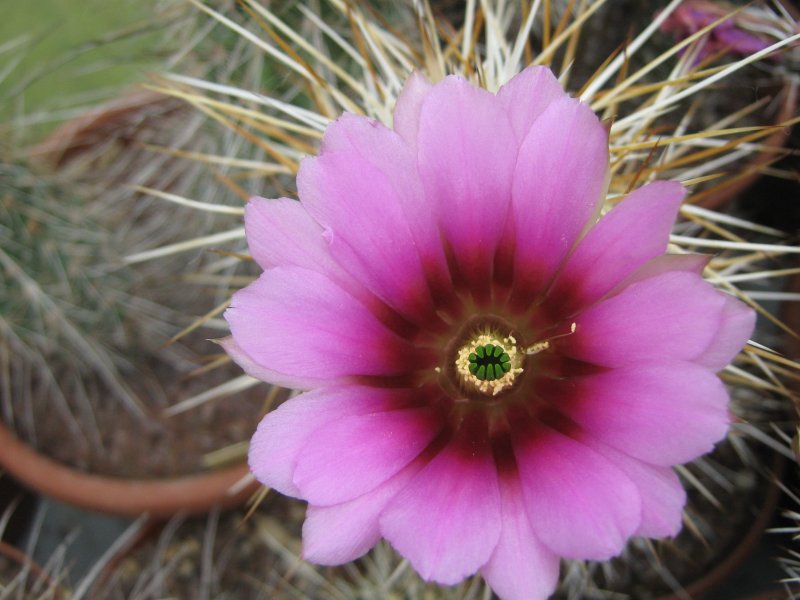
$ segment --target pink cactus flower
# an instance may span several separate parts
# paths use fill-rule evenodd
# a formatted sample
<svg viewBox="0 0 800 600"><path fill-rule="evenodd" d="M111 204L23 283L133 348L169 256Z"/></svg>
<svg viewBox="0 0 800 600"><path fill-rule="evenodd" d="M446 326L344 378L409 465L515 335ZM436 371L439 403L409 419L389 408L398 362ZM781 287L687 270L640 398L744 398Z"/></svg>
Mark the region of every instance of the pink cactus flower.
<svg viewBox="0 0 800 600"><path fill-rule="evenodd" d="M303 160L297 179L300 199L250 200L244 222L252 256L264 270L259 279L235 294L226 315L233 335L222 342L229 353L252 377L305 391L265 416L253 438L249 458L253 473L265 485L309 503L303 534L305 559L327 566L357 559L384 537L427 580L451 585L478 571L504 600L546 598L557 585L560 558L603 560L618 554L631 536L669 537L678 533L686 494L671 467L710 451L728 428L727 392L715 373L733 359L754 329L754 312L702 280L703 257L665 254L669 233L685 191L678 182L656 181L635 190L598 221L609 177L607 131L587 106L568 96L548 69L531 66L493 94L453 75L432 86L419 73L411 76L397 102L392 129L367 118L346 113L328 127L318 156Z"/></svg>
<svg viewBox="0 0 800 600"><path fill-rule="evenodd" d="M676 39L684 39L719 20L728 17L709 31L697 56L697 61L719 53L726 54L749 55L769 47L771 43L764 33L759 33L759 26L763 29L769 24L761 14L753 15L746 10L736 13L735 7L727 3L709 0L686 0L663 22L661 30L672 33Z"/></svg>

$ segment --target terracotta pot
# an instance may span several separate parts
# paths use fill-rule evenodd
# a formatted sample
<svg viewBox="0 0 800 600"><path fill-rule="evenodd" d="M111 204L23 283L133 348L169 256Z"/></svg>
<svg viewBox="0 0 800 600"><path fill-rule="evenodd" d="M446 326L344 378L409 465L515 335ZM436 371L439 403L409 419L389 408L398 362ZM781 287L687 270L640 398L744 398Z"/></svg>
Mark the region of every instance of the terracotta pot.
<svg viewBox="0 0 800 600"><path fill-rule="evenodd" d="M4 424L0 423L0 465L3 470L27 486L46 496L90 510L124 516L138 516L147 512L154 517L166 518L178 513L199 514L205 513L215 506L228 507L243 504L259 487L255 481L237 486L248 474L248 466L242 463L212 472L166 479L126 479L87 474L66 466L38 453L15 436Z"/></svg>

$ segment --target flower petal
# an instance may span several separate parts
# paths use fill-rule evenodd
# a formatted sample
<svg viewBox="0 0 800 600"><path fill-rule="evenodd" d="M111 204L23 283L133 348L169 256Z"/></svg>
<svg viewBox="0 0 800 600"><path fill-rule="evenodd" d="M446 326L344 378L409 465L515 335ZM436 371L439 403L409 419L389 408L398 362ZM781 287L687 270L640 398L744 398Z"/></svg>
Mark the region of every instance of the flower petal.
<svg viewBox="0 0 800 600"><path fill-rule="evenodd" d="M353 499L376 488L412 461L430 442L441 429L441 418L430 408L412 408L387 412L380 412L343 418L319 428L313 438L309 439L299 456L294 474L294 483L311 505L332 505Z"/></svg>
<svg viewBox="0 0 800 600"><path fill-rule="evenodd" d="M406 81L395 105L393 116L393 128L413 150L416 150L419 127L421 108L424 101L433 86L421 72L415 70Z"/></svg>
<svg viewBox="0 0 800 600"><path fill-rule="evenodd" d="M335 272L340 269L331 256L323 237L323 229L308 213L298 201L285 198L270 200L254 196L245 207L245 231L251 255L264 270L277 266L296 266L327 273Z"/></svg>
<svg viewBox="0 0 800 600"><path fill-rule="evenodd" d="M563 412L590 434L606 444L644 461L665 466L687 462L712 450L715 443L725 436L730 421L727 410L728 394L720 379L705 368L686 362L670 361L661 363L639 365L574 379L567 384L569 397L558 403Z"/></svg>
<svg viewBox="0 0 800 600"><path fill-rule="evenodd" d="M481 571L484 578L498 596L504 600L546 600L555 589L559 575L559 558L537 539L529 522L519 482L515 480L516 472L510 477L501 477L502 519L502 527L499 541L491 557Z"/></svg>
<svg viewBox="0 0 800 600"><path fill-rule="evenodd" d="M313 271L294 267L277 267L264 272L258 280L233 295L230 308L224 313L233 335L242 351L255 363L290 377L308 377L314 379L336 379L353 375L395 375L411 371L419 353L389 330L362 304L325 276Z"/></svg>
<svg viewBox="0 0 800 600"><path fill-rule="evenodd" d="M721 316L726 303L725 296L692 272L669 272L630 285L618 294L591 307L576 318L577 328L576 333L555 341L565 355L606 367L615 367L666 359L693 360L701 355L712 343L713 338L719 333Z"/></svg>
<svg viewBox="0 0 800 600"><path fill-rule="evenodd" d="M315 390L300 395L285 402L262 419L251 441L249 452L249 464L252 472L260 482L289 496L301 497L301 493L292 480L298 456L312 433L322 426L353 415L364 414L397 408L398 398L388 391L356 386L345 386Z"/></svg>
<svg viewBox="0 0 800 600"><path fill-rule="evenodd" d="M363 117L346 114L329 126L324 137L320 157L302 160L297 180L301 202L316 220L328 229L326 233L331 253L342 266L375 294L410 319L418 322L430 317L433 307L423 262L438 263L443 270L445 262L440 240L429 215L424 219L424 195L417 173L415 155L395 132Z"/></svg>
<svg viewBox="0 0 800 600"><path fill-rule="evenodd" d="M770 46L770 42L757 36L744 29L737 28L731 24L725 27L719 26L713 30L718 41L719 49L708 50L709 54L720 51L729 52L735 52L745 56L753 54Z"/></svg>
<svg viewBox="0 0 800 600"><path fill-rule="evenodd" d="M630 285L671 272L680 272L693 273L701 277L712 256L697 254L666 254L652 259L645 264L620 283L609 295L615 295L625 289Z"/></svg>
<svg viewBox="0 0 800 600"><path fill-rule="evenodd" d="M601 455L575 440L545 426L541 426L527 435L515 430L514 446L528 517L534 533L550 550L563 557L574 559L605 560L619 553L641 522L641 500L636 486L621 470Z"/></svg>
<svg viewBox="0 0 800 600"><path fill-rule="evenodd" d="M711 343L695 361L699 364L715 370L720 370L730 363L747 342L755 329L756 314L754 310L736 298L726 295L721 317L721 325L717 335L713 338Z"/></svg>
<svg viewBox="0 0 800 600"><path fill-rule="evenodd" d="M307 390L319 387L325 383L325 379L317 379L305 376L290 376L270 369L256 362L245 352L241 348L232 335L222 339L215 340L226 352L236 364L244 370L247 375L265 382L270 382L276 385L297 390Z"/></svg>
<svg viewBox="0 0 800 600"><path fill-rule="evenodd" d="M677 211L686 192L680 183L672 181L655 181L635 191L596 224L581 241L558 275L552 287L547 294L548 301L560 315L566 316L594 303L649 260L665 253L670 231L675 220Z"/></svg>
<svg viewBox="0 0 800 600"><path fill-rule="evenodd" d="M533 124L521 146L513 180L512 211L516 245L514 292L518 302L528 306L531 300L530 294L540 291L548 284L560 264L597 211L605 191L608 171L608 143L607 132L590 108L574 99L566 97L552 102Z"/></svg>
<svg viewBox="0 0 800 600"><path fill-rule="evenodd" d="M331 506L309 506L303 526L303 558L315 563L325 565L336 565L354 560L367 552L380 540L379 517L386 505L419 469L418 463L413 463L370 492L347 502Z"/></svg>
<svg viewBox="0 0 800 600"><path fill-rule="evenodd" d="M529 66L500 88L497 94L498 98L505 107L519 144L524 140L533 123L551 103L556 100L567 96L557 79L549 68L542 66Z"/></svg>
<svg viewBox="0 0 800 600"><path fill-rule="evenodd" d="M329 241L333 235L313 219L301 202L284 198L269 200L261 198L252 198L245 208L245 229L252 256L264 270L278 266L295 266L322 273L352 295L373 307L377 307L379 300L350 274L344 270L331 254ZM391 310L386 306L384 313Z"/></svg>
<svg viewBox="0 0 800 600"><path fill-rule="evenodd" d="M517 156L517 142L504 108L496 97L483 89L476 88L460 77L450 76L433 87L423 103L420 116L418 166L428 202L463 274L476 293L486 293L496 246L506 221L510 196L510 183Z"/></svg>
<svg viewBox="0 0 800 600"><path fill-rule="evenodd" d="M454 584L475 572L486 563L492 553L500 535L500 501L496 469L486 437L486 424L482 423L482 427L466 427L414 477L408 485L392 499L379 520L383 535L413 566L424 579L446 584Z"/></svg>
<svg viewBox="0 0 800 600"><path fill-rule="evenodd" d="M651 465L631 457L610 447L595 441L589 442L591 435L581 440L620 468L637 486L642 500L642 522L634 535L657 538L674 537L680 532L683 524L682 516L687 497L686 492L675 472L671 468Z"/></svg>

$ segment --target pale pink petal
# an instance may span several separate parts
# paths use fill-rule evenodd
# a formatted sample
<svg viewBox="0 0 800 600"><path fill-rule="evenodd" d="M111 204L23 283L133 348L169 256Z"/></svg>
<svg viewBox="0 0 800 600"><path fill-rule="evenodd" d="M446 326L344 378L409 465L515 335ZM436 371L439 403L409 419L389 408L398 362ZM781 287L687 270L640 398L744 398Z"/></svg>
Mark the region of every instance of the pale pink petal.
<svg viewBox="0 0 800 600"><path fill-rule="evenodd" d="M385 302L413 321L424 321L434 311L423 263L433 261L445 265L441 243L432 223L422 224L419 215L425 197L418 178L415 155L395 132L363 117L345 114L329 127L324 137L320 157L302 160L297 180L302 204L317 221L327 228L326 237L331 253L340 265Z"/></svg>
<svg viewBox="0 0 800 600"><path fill-rule="evenodd" d="M415 71L407 79L395 105L393 116L393 128L413 150L416 150L419 127L421 108L424 101L433 86L421 72Z"/></svg>
<svg viewBox="0 0 800 600"><path fill-rule="evenodd" d="M526 434L520 431L513 441L528 517L535 535L553 552L566 558L576 559L605 560L619 553L641 523L641 500L636 486L622 471L603 456L571 438L544 426Z"/></svg>
<svg viewBox="0 0 800 600"><path fill-rule="evenodd" d="M264 272L259 279L233 295L230 306L225 315L238 346L257 364L291 377L308 377L312 379L336 379L354 375L395 375L412 371L421 354L387 329L366 307L325 276L316 272L294 267L277 267Z"/></svg>
<svg viewBox="0 0 800 600"><path fill-rule="evenodd" d="M701 277L712 256L697 254L666 254L652 259L621 282L610 294L614 295L622 291L630 285L639 282L672 272L680 272L693 273Z"/></svg>
<svg viewBox="0 0 800 600"><path fill-rule="evenodd" d="M246 374L259 380L283 387L299 390L307 390L319 387L324 384L326 380L313 378L301 375L292 376L272 370L254 361L237 343L232 335L222 339L215 340L226 352L236 364L244 370Z"/></svg>
<svg viewBox="0 0 800 600"><path fill-rule="evenodd" d="M721 315L725 305L725 296L692 272L669 272L630 285L618 294L595 305L576 317L577 329L575 333L556 342L565 355L606 367L616 367L650 361L668 359L693 360L701 355L719 332Z"/></svg>
<svg viewBox="0 0 800 600"><path fill-rule="evenodd" d="M474 87L462 78L450 76L433 87L423 103L420 118L418 165L430 210L438 221L442 234L452 248L454 256L467 280L477 292L486 292L486 282L490 280L495 248L506 221L510 199L510 183L517 156L517 143L504 107L496 97L485 90Z"/></svg>
<svg viewBox="0 0 800 600"><path fill-rule="evenodd" d="M695 361L699 364L715 370L720 370L730 363L747 342L752 334L755 327L756 315L755 311L741 301L731 296L725 296L725 304L721 316L721 324L716 336L712 340L711 344L705 350Z"/></svg>
<svg viewBox="0 0 800 600"><path fill-rule="evenodd" d="M251 254L258 264L265 270L277 266L295 266L323 273L337 284L359 299L374 300L373 296L357 281L341 267L331 254L329 240L332 234L313 219L301 202L284 198L269 200L261 198L252 198L245 208L245 228Z"/></svg>
<svg viewBox="0 0 800 600"><path fill-rule="evenodd" d="M414 408L387 412L380 412L344 418L322 426L306 444L299 456L294 474L294 483L311 505L331 505L351 500L377 487L412 461L430 442L442 427L441 417L430 408Z"/></svg>
<svg viewBox="0 0 800 600"><path fill-rule="evenodd" d="M683 508L686 503L686 492L678 477L671 468L654 466L632 459L628 461L621 460L616 463L637 486L642 498L642 522L634 535L655 538L676 537L683 527Z"/></svg>
<svg viewBox="0 0 800 600"><path fill-rule="evenodd" d="M680 183L672 181L656 181L636 190L596 224L581 241L562 269L548 293L548 302L557 310L559 315L568 315L597 301L638 268L666 251L670 232L681 202L686 192Z"/></svg>
<svg viewBox="0 0 800 600"><path fill-rule="evenodd" d="M285 198L271 200L255 197L250 200L245 208L245 230L251 255L263 270L278 266L296 266L327 273L339 271L338 266L332 258L323 237L323 229L308 213L298 201Z"/></svg>
<svg viewBox="0 0 800 600"><path fill-rule="evenodd" d="M499 89L497 96L507 110L511 124L517 137L519 144L524 140L533 123L552 102L566 96L565 92L551 70L543 66L529 66Z"/></svg>
<svg viewBox="0 0 800 600"><path fill-rule="evenodd" d="M403 226L409 229L425 266L431 263L444 262L437 220L431 217L431 208L425 197L423 188L417 172L416 156L397 133L369 119L345 113L328 128L322 142L322 153L354 155L360 164L368 163L370 172L380 172L379 179L391 187L392 198L399 204L404 222ZM307 161L302 162L297 184L301 189L301 201L311 203L325 223L331 218L340 220L346 228L353 225L340 216L327 214L341 208L348 212L347 206L328 206L329 198L303 198L302 189L305 183L302 174L303 166ZM359 201L366 204L371 198L374 205L380 207L390 203L389 199L377 197L377 190L366 190L367 197ZM366 209L382 224L386 218L367 205ZM397 218L397 210L391 206L393 218Z"/></svg>
<svg viewBox="0 0 800 600"><path fill-rule="evenodd" d="M654 538L675 537L680 531L683 524L682 516L686 500L686 492L675 472L669 467L654 466L638 460L601 443L591 440L591 436L587 435L581 441L607 458L625 473L638 488L642 501L642 522L634 535Z"/></svg>
<svg viewBox="0 0 800 600"><path fill-rule="evenodd" d="M642 460L665 466L687 462L712 450L715 443L725 436L729 424L727 391L718 377L706 369L688 362L669 361L655 364L642 364L575 379L565 384L569 397L558 403L560 409L590 434L606 444Z"/></svg>
<svg viewBox="0 0 800 600"><path fill-rule="evenodd" d="M605 191L608 171L608 142L606 130L589 107L573 99L567 97L553 101L531 127L521 147L513 181L512 210L516 246L515 277L515 293L521 303L530 303L530 293L542 290L548 283L565 257L598 210Z"/></svg>
<svg viewBox="0 0 800 600"><path fill-rule="evenodd" d="M381 533L412 565L423 578L445 584L454 584L474 573L486 563L496 546L500 533L500 501L496 467L491 454L485 431L476 429L453 440L431 460L387 506L380 519Z"/></svg>
<svg viewBox="0 0 800 600"><path fill-rule="evenodd" d="M552 552L537 539L531 528L516 473L508 477L501 477L502 521L500 538L492 556L480 571L484 578L498 596L504 600L546 600L553 592L558 582L559 572L559 557Z"/></svg>
<svg viewBox="0 0 800 600"><path fill-rule="evenodd" d="M331 506L309 506L303 526L303 558L315 563L325 565L336 565L354 560L369 551L380 539L379 516L386 505L419 469L418 461L408 466L372 491L350 501Z"/></svg>
<svg viewBox="0 0 800 600"><path fill-rule="evenodd" d="M319 389L305 393L285 402L262 419L251 441L249 452L249 464L252 472L260 482L289 496L302 497L293 481L293 475L298 456L312 433L322 426L353 415L393 409L402 404L403 398L390 391L354 386Z"/></svg>

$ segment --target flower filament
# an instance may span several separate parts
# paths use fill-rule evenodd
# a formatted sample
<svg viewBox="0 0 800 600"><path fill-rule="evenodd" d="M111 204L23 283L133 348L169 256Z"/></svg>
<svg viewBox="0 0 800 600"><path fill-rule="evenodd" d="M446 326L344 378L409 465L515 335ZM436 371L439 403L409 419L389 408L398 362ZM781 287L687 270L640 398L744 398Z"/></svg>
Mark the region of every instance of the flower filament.
<svg viewBox="0 0 800 600"><path fill-rule="evenodd" d="M571 335L577 330L577 323L573 322L570 326L569 331L564 333L552 336L544 340L539 341L524 349L524 353L527 355L533 355L549 349L551 346L551 341Z"/></svg>

